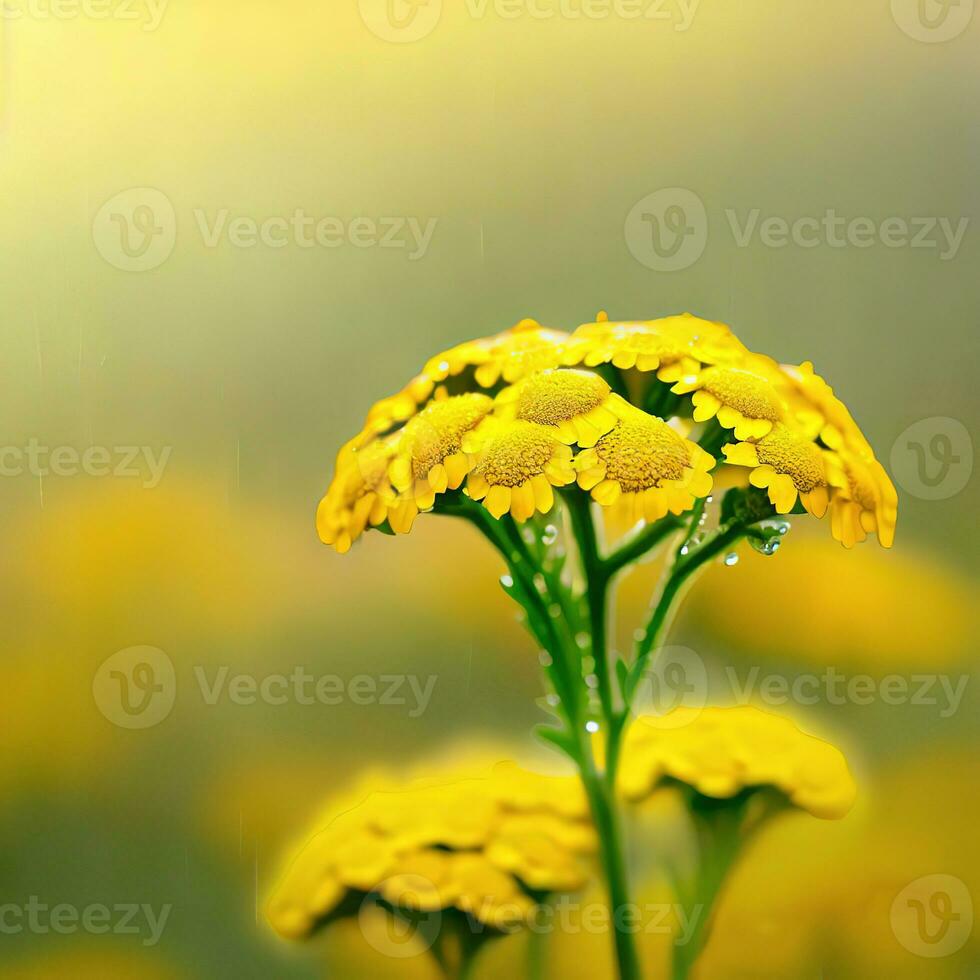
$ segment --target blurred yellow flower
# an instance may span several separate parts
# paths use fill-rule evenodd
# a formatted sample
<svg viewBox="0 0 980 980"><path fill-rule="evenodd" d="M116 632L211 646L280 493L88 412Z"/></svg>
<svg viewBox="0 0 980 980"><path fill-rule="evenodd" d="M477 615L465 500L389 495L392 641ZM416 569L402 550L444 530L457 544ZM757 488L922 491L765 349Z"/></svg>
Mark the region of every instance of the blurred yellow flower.
<svg viewBox="0 0 980 980"><path fill-rule="evenodd" d="M687 614L690 619L757 657L822 664L847 664L878 672L939 667L957 662L970 654L977 626L975 584L952 567L920 551L905 549L889 555L867 550L847 554L812 528L801 525L793 530L796 540L780 550L777 562L746 549L741 562L733 567L714 565L705 572L704 589L691 592ZM759 628L758 596L766 596L766 627ZM645 596L636 595L634 603L646 602Z"/></svg>
<svg viewBox="0 0 980 980"><path fill-rule="evenodd" d="M679 707L661 717L645 716L636 720L628 731L623 749L619 788L629 801L642 801L666 782L678 782L689 786L704 796L721 799L731 798L744 789L771 787L783 794L791 804L823 819L843 818L853 804L857 790L841 751L816 737L803 733L790 719L749 706L693 708Z"/></svg>
<svg viewBox="0 0 980 980"><path fill-rule="evenodd" d="M590 858L596 845L583 792L576 779L538 775L504 762L478 775L426 779L353 797L295 858L269 903L268 916L276 931L289 938L306 936L334 914L344 914L351 900L377 893L396 907L417 911L456 908L495 930L517 925L535 904L530 893L580 888L590 879Z"/></svg>

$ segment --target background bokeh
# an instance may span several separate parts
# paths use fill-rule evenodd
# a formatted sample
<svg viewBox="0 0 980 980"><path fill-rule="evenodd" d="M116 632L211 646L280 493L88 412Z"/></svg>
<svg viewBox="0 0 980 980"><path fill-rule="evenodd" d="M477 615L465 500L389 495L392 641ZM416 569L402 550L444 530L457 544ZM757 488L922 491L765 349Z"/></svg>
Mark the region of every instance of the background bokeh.
<svg viewBox="0 0 980 980"><path fill-rule="evenodd" d="M707 663L718 701L732 698L725 668L790 677L831 667L846 675L968 678L956 711L939 703L790 705L801 722L845 746L863 788L860 807L839 826L791 819L758 842L724 902L702 978L963 978L980 974L977 938L952 955L929 960L909 953L890 926L892 899L922 875L950 874L980 897L977 843L976 496L971 443L977 407L980 31L970 0L922 22L915 3L875 2L505 3L395 1L400 34L380 1L62 3L10 0L0 24L0 372L3 659L0 686L0 903L171 907L161 937L23 931L0 933L2 977L242 978L432 977L423 963L386 960L344 928L310 948L292 949L268 933L261 906L284 857L328 799L367 766L415 767L454 739L500 740L503 752L529 752L539 690L536 659L496 581L501 570L469 529L423 519L407 540L370 535L343 560L317 543L312 516L337 446L357 429L371 400L398 389L433 351L529 317L569 329L603 309L622 319L686 310L731 323L748 346L789 362L811 359L849 405L900 486L900 528L894 551L837 549L826 527L795 527L778 555L711 570L687 604L674 636ZM409 705L206 702L199 677L288 674L300 666L315 675L436 677L430 702L415 718ZM174 666L174 709L150 728L128 729L104 711L106 658L141 645L159 649ZM736 233L757 208L759 220L825 216L932 221L916 247L876 237L775 247L758 232L743 246ZM705 209L685 212L701 255L668 272L628 218L640 201L673 187ZM606 937L556 936L553 977L605 975ZM655 816L639 831L633 873L641 895L658 895ZM516 969L520 937L493 948L480 977ZM621 595L624 615L644 607L654 570L645 568ZM308 248L286 224L297 211L327 225ZM939 490L922 480L911 441L924 447ZM38 449L98 449L85 465ZM250 246L248 223L284 218ZM954 247L942 227L965 229Z"/></svg>

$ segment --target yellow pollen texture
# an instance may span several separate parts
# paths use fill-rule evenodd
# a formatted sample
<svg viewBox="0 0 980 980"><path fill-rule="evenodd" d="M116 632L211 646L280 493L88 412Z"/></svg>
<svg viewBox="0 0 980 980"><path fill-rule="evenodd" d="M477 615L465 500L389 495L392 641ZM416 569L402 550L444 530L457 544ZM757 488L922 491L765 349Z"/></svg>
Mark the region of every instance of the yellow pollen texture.
<svg viewBox="0 0 980 980"><path fill-rule="evenodd" d="M774 391L766 380L750 372L735 368L713 367L706 370L704 376L703 387L725 405L735 409L748 418L776 421L780 416L780 406Z"/></svg>
<svg viewBox="0 0 980 980"><path fill-rule="evenodd" d="M433 466L443 462L449 456L460 451L462 437L488 414L492 406L492 400L487 396L476 393L469 393L431 404L406 425L406 434L411 453L414 476L418 479L425 478Z"/></svg>
<svg viewBox="0 0 980 980"><path fill-rule="evenodd" d="M595 448L597 453L606 465L606 478L618 482L624 492L638 492L659 486L663 480L679 480L690 465L690 456L685 441L663 421L652 417L625 420L600 439Z"/></svg>
<svg viewBox="0 0 980 980"><path fill-rule="evenodd" d="M806 493L826 483L823 462L818 448L812 443L794 433L783 425L778 425L756 445L756 451L760 462L772 466L778 473L790 476L797 490Z"/></svg>
<svg viewBox="0 0 980 980"><path fill-rule="evenodd" d="M602 378L589 372L568 370L564 371L549 371L529 378L522 387L518 405L518 417L528 421L549 425L557 425L588 413L603 403L611 390Z"/></svg>
<svg viewBox="0 0 980 980"><path fill-rule="evenodd" d="M513 423L486 445L484 457L476 471L477 475L482 476L491 486L518 487L542 473L554 455L556 442L551 433L529 422L518 421Z"/></svg>

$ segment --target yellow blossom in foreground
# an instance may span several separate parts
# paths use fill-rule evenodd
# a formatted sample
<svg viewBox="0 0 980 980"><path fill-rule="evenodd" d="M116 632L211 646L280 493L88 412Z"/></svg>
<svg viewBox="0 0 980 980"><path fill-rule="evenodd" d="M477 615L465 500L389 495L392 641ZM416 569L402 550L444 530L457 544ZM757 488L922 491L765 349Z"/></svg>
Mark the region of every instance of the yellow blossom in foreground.
<svg viewBox="0 0 980 980"><path fill-rule="evenodd" d="M572 450L558 439L550 428L530 422L518 420L506 422L491 418L464 440L464 449L474 457L474 468L467 482L466 493L475 500L480 500L496 519L509 512L517 522L527 521L535 512L546 513L550 511L554 503L553 489L574 482L575 474L572 465Z"/></svg>
<svg viewBox="0 0 980 980"><path fill-rule="evenodd" d="M776 423L769 432L755 443L728 444L722 447L728 463L734 465L754 467L749 479L753 486L767 489L769 498L778 513L787 514L792 511L798 498L809 513L818 518L823 517L829 505L831 486L841 487L844 483L840 465L831 454L820 450L817 445L783 423Z"/></svg>
<svg viewBox="0 0 980 980"><path fill-rule="evenodd" d="M715 459L695 444L683 438L661 419L633 409L591 449L583 450L575 460L579 486L592 492L593 498L603 506L621 505L632 511L633 520L657 520L669 512L678 514L690 508L696 498L704 498L711 492L712 480L709 472L715 464Z"/></svg>
<svg viewBox="0 0 980 980"><path fill-rule="evenodd" d="M727 799L747 788L773 787L784 795L790 803L820 818L836 819L844 816L852 807L857 790L843 755L834 746L802 732L790 719L746 705L730 707L678 708L662 717L647 716L637 719L628 732L623 749L618 788L631 802L645 799L667 780L686 784L704 796Z"/></svg>
<svg viewBox="0 0 980 980"><path fill-rule="evenodd" d="M461 450L464 437L486 417L494 403L488 396L477 393L468 393L432 402L409 422L399 433L395 455L389 471L391 481L400 494L399 502L390 509L390 521L394 531L407 533L419 511L432 508L437 494L458 489L472 466L471 458Z"/></svg>
<svg viewBox="0 0 980 980"><path fill-rule="evenodd" d="M653 320L612 322L602 314L570 335L527 319L498 334L463 343L431 358L401 392L374 405L364 428L340 452L333 482L321 504L317 522L322 540L345 552L367 527L380 526L406 534L420 512L432 509L439 494L464 493L482 502L496 519L508 514L522 522L554 507L554 489L575 482L601 504L647 522L683 512L712 492L719 498L735 485L763 487L776 513L791 513L799 502L814 517L830 516L831 534L848 548L875 532L883 547L893 544L898 498L889 478L845 407L808 363L790 367L747 349L725 325L685 314ZM747 480L732 471L740 466L751 470Z"/></svg>
<svg viewBox="0 0 980 980"><path fill-rule="evenodd" d="M534 374L502 392L497 399L497 415L503 418L514 418L535 423L554 429L559 439L567 445L592 446L631 409L622 398L612 393L608 384L598 375L588 371L572 370L551 370Z"/></svg>
<svg viewBox="0 0 980 980"><path fill-rule="evenodd" d="M671 390L679 395L693 392L694 421L703 422L715 417L724 428L733 429L737 439L761 438L770 432L774 424L785 417L785 404L772 381L757 370L738 367L712 365L694 375L679 379Z"/></svg>
<svg viewBox="0 0 980 980"><path fill-rule="evenodd" d="M590 880L590 862L596 844L583 791L574 778L542 776L503 762L477 776L424 780L372 794L344 809L308 843L292 863L269 904L268 919L282 936L304 937L333 916L357 912L358 900L377 893L396 907L416 912L455 908L494 929L506 929L521 922L535 904L530 891L546 893L580 888Z"/></svg>

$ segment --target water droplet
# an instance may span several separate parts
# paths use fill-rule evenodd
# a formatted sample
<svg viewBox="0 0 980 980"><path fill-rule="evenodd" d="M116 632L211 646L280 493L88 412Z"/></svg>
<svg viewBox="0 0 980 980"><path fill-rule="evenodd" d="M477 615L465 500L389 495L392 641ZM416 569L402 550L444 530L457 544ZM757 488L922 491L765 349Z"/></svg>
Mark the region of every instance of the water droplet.
<svg viewBox="0 0 980 980"><path fill-rule="evenodd" d="M582 658L582 669L585 674L590 674L594 672L595 668L595 660L591 655L587 655Z"/></svg>
<svg viewBox="0 0 980 980"><path fill-rule="evenodd" d="M549 523L545 528L542 536L542 540L545 545L551 545L557 540L559 532L557 527Z"/></svg>
<svg viewBox="0 0 980 980"><path fill-rule="evenodd" d="M551 665L553 661L551 656L546 650L540 651L538 656L539 662L542 666L547 667Z"/></svg>
<svg viewBox="0 0 980 980"><path fill-rule="evenodd" d="M681 555L687 555L689 552L689 548L687 544L686 544L681 547L680 552Z"/></svg>
<svg viewBox="0 0 980 980"><path fill-rule="evenodd" d="M560 698L555 694L549 694L546 696L546 700L549 705L554 707L560 704Z"/></svg>
<svg viewBox="0 0 980 980"><path fill-rule="evenodd" d="M534 584L538 591L542 593L546 591L547 585L546 580L543 574L537 572L533 579Z"/></svg>
<svg viewBox="0 0 980 980"><path fill-rule="evenodd" d="M512 576L506 574L500 577L500 583L505 590L510 590L514 585L514 581Z"/></svg>
<svg viewBox="0 0 980 980"><path fill-rule="evenodd" d="M733 566L737 564L739 560L738 553L732 552L726 555L724 559L724 564L728 566Z"/></svg>
<svg viewBox="0 0 980 980"><path fill-rule="evenodd" d="M640 642L646 638L646 632L643 628L639 628L634 630L633 637L635 642Z"/></svg>
<svg viewBox="0 0 980 980"><path fill-rule="evenodd" d="M549 613L552 618L557 619L562 616L562 607L557 603L553 603L549 608Z"/></svg>
<svg viewBox="0 0 980 980"><path fill-rule="evenodd" d="M777 552L782 542L777 538L773 538L765 540L761 540L753 538L749 540L754 550L765 556L772 556Z"/></svg>
<svg viewBox="0 0 980 980"><path fill-rule="evenodd" d="M516 551L513 551L510 556L512 562L516 564L521 562L522 558L520 552Z"/></svg>
<svg viewBox="0 0 980 980"><path fill-rule="evenodd" d="M580 649L587 649L591 644L591 637L589 633L585 632L579 632L576 636L576 643Z"/></svg>
<svg viewBox="0 0 980 980"><path fill-rule="evenodd" d="M598 677L594 674L589 674L585 679L586 686L591 689L594 689L598 687Z"/></svg>
<svg viewBox="0 0 980 980"><path fill-rule="evenodd" d="M598 722L594 721L588 721L585 726L586 731L593 734L599 731L600 727Z"/></svg>
<svg viewBox="0 0 980 980"><path fill-rule="evenodd" d="M533 530L529 527L525 526L521 531L521 538L528 544L533 544L535 541L535 536Z"/></svg>

